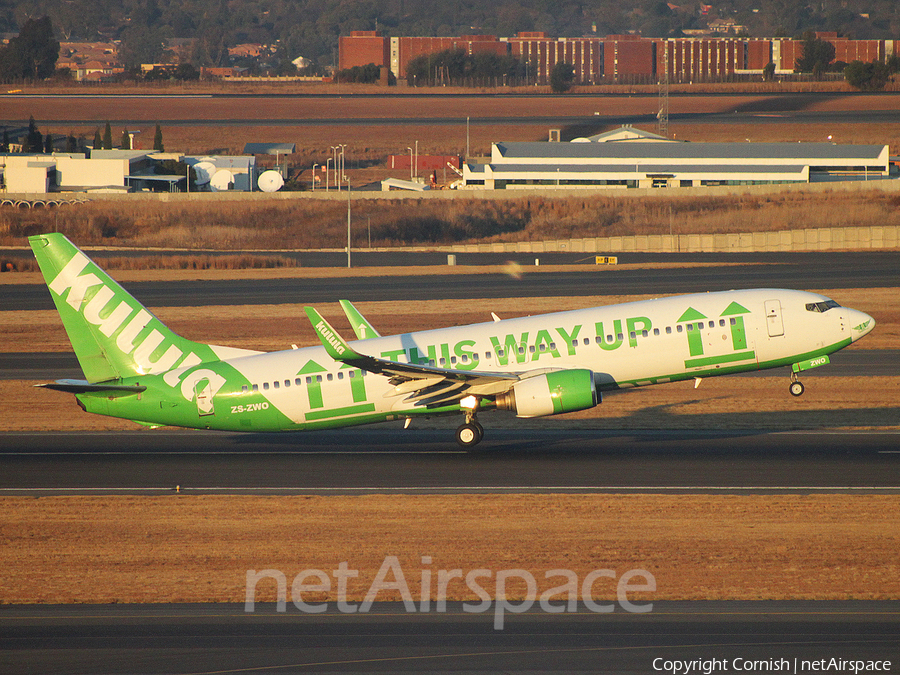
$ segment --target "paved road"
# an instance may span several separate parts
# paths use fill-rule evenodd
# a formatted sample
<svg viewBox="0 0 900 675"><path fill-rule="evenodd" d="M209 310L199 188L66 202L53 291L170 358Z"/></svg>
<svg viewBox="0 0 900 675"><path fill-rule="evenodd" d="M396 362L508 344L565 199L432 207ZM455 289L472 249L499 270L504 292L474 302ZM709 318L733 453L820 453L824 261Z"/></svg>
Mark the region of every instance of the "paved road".
<svg viewBox="0 0 900 675"><path fill-rule="evenodd" d="M608 431L582 430L550 425L551 429L517 429L514 417L483 415L486 436L475 452L468 453L455 446L452 421L444 429L402 429L397 425L302 433L245 435L209 432L155 431L72 433L8 433L0 437L0 494L118 493L165 494L180 486L182 493L289 494L576 492L796 493L843 492L900 493L900 433L878 432L863 433L728 431ZM893 407L885 413L896 419L900 408ZM723 423L740 422L725 414Z"/></svg>
<svg viewBox="0 0 900 675"><path fill-rule="evenodd" d="M476 298L580 296L614 294L668 294L769 287L802 289L895 287L899 282L900 251L855 253L765 254L741 257L746 264L668 269L620 269L586 266L578 271L529 273L528 267L520 280L504 274L390 276L357 278L196 281L127 283L123 285L144 304L150 307L177 306L334 302L343 298L359 301L420 300ZM53 309L49 293L43 284L12 285L0 298L0 311ZM508 256L527 264L535 255ZM704 256L699 254L691 257L702 263Z"/></svg>
<svg viewBox="0 0 900 675"><path fill-rule="evenodd" d="M283 615L260 605L253 614L244 613L244 605L148 605L0 606L0 670L7 675L38 673L50 675L249 673L464 673L471 675L505 672L531 673L661 673L667 661L717 661L715 672L768 672L778 663L786 673L854 672L845 668L803 668L803 661L830 659L876 662L888 672L900 673L900 607L891 602L655 602L649 613L631 614L617 607L612 613L593 613L580 606L578 613L549 613L539 610L503 615L503 630L494 630L495 604L483 613L466 613L460 603L449 603L447 613L406 613L401 603L376 603L368 613L341 614L332 607L325 614L303 614L290 603ZM692 672L704 672L699 662Z"/></svg>

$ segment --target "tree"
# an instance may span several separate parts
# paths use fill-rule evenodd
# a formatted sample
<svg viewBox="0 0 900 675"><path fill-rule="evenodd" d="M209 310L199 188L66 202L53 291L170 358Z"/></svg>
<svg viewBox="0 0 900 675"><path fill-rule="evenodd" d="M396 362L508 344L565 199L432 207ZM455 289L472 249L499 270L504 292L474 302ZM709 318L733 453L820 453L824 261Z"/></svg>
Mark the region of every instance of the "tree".
<svg viewBox="0 0 900 675"><path fill-rule="evenodd" d="M76 138L72 132L70 131L66 139L66 153L76 153L78 149L78 143Z"/></svg>
<svg viewBox="0 0 900 675"><path fill-rule="evenodd" d="M551 90L555 93L559 94L567 92L571 89L575 76L573 64L562 61L556 64L551 71L550 80Z"/></svg>
<svg viewBox="0 0 900 675"><path fill-rule="evenodd" d="M95 132L93 142L92 149L96 150L101 149L103 145L99 127L94 130Z"/></svg>
<svg viewBox="0 0 900 675"><path fill-rule="evenodd" d="M10 141L8 129L4 127L2 139L2 142L0 142L0 153L8 153L10 146Z"/></svg>
<svg viewBox="0 0 900 675"><path fill-rule="evenodd" d="M104 131L102 145L103 150L112 150L112 135L111 126L109 121L107 121Z"/></svg>
<svg viewBox="0 0 900 675"><path fill-rule="evenodd" d="M52 133L48 132L44 138L44 153L48 154L52 154L54 151L54 146Z"/></svg>
<svg viewBox="0 0 900 675"><path fill-rule="evenodd" d="M769 62L763 69L763 73L762 73L764 81L771 81L774 79L774 75L776 68L774 62Z"/></svg>
<svg viewBox="0 0 900 675"><path fill-rule="evenodd" d="M887 82L892 79L889 67L885 64L877 60L867 64L860 61L852 61L844 70L845 80L853 87L862 90L881 90L886 86Z"/></svg>
<svg viewBox="0 0 900 675"><path fill-rule="evenodd" d="M802 73L821 73L827 71L829 66L835 58L835 50L834 45L829 42L820 39L816 37L814 32L808 30L803 37L803 55L795 61L795 72Z"/></svg>
<svg viewBox="0 0 900 675"><path fill-rule="evenodd" d="M0 79L45 79L54 75L59 53L59 42L55 39L51 19L46 16L38 19L29 19L22 27L18 35L10 40L8 45L0 51Z"/></svg>
<svg viewBox="0 0 900 675"><path fill-rule="evenodd" d="M153 149L159 152L164 152L163 138L161 128L159 124L157 124L155 130L154 140L154 144Z"/></svg>
<svg viewBox="0 0 900 675"><path fill-rule="evenodd" d="M131 150L131 138L127 129L128 128L123 128L120 145L121 149L126 150Z"/></svg>
<svg viewBox="0 0 900 675"><path fill-rule="evenodd" d="M33 116L30 116L28 131L23 146L23 153L42 153L44 148L43 141L43 135L38 129Z"/></svg>

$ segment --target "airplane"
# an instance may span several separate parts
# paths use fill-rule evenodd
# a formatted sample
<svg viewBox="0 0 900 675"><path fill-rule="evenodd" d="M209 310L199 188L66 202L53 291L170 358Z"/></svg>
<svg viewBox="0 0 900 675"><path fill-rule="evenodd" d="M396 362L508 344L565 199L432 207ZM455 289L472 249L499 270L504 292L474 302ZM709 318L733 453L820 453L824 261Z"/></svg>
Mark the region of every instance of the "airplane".
<svg viewBox="0 0 900 675"><path fill-rule="evenodd" d="M876 324L871 316L816 293L779 289L735 290L684 295L502 320L495 314L485 323L382 336L347 299L339 302L357 338L348 342L311 306L304 310L321 344L275 352L263 352L193 342L174 333L60 233L28 237L85 378L35 385L74 394L79 406L87 412L127 419L152 427L167 426L234 431L263 432L335 428L379 422L440 415L464 415L455 438L466 449L478 444L485 434L477 415L485 410L510 410L523 419L586 410L599 404L605 391L790 366L790 395L801 396L800 372L829 363L829 355L870 333Z"/></svg>

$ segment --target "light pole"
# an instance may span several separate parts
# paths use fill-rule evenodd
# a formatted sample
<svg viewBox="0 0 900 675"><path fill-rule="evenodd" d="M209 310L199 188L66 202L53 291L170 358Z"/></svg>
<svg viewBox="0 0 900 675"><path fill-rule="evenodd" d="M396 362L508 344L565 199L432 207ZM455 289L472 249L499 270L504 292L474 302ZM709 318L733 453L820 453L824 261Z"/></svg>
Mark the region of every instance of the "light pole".
<svg viewBox="0 0 900 675"><path fill-rule="evenodd" d="M415 159L414 163L415 169L415 178L419 177L418 176L418 140L416 140L415 143Z"/></svg>
<svg viewBox="0 0 900 675"><path fill-rule="evenodd" d="M335 147L340 149L340 174L341 179L346 181L347 179L345 172L345 152L346 144L341 144ZM337 181L338 191L340 191L340 181ZM337 171L337 161L335 165L336 173Z"/></svg>
<svg viewBox="0 0 900 675"><path fill-rule="evenodd" d="M468 160L470 153L470 137L469 135L470 119L467 115L466 130L466 160Z"/></svg>
<svg viewBox="0 0 900 675"><path fill-rule="evenodd" d="M338 146L330 146L329 149L332 156L333 162L333 168L335 173L334 178L334 183L337 187L338 182L338 178L337 169L338 168L337 161L337 150Z"/></svg>
<svg viewBox="0 0 900 675"><path fill-rule="evenodd" d="M333 161L331 157L329 157L326 161L326 192L330 191L329 190L329 177L330 175L328 165Z"/></svg>
<svg viewBox="0 0 900 675"><path fill-rule="evenodd" d="M413 179L413 148L408 146L407 150L408 148L410 155L410 180L412 183Z"/></svg>
<svg viewBox="0 0 900 675"><path fill-rule="evenodd" d="M314 163L312 167L312 191L315 191L315 185L317 176L316 173L316 169L320 166L318 163Z"/></svg>

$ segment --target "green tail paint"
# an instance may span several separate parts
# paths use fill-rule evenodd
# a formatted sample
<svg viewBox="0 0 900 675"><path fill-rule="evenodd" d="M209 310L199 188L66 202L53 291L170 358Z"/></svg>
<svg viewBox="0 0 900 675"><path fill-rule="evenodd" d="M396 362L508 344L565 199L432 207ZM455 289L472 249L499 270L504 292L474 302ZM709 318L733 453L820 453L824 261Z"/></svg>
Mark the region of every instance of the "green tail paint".
<svg viewBox="0 0 900 675"><path fill-rule="evenodd" d="M188 340L174 333L61 234L45 234L28 238L86 379L90 382L106 382L139 375L154 374L218 360L224 356L245 351L218 348Z"/></svg>

